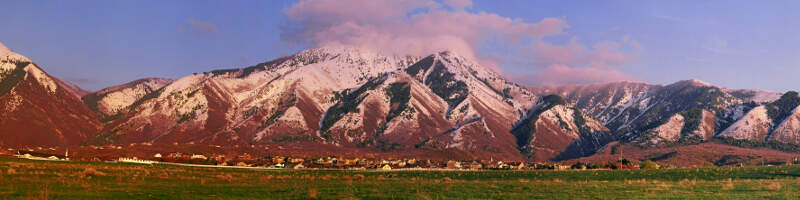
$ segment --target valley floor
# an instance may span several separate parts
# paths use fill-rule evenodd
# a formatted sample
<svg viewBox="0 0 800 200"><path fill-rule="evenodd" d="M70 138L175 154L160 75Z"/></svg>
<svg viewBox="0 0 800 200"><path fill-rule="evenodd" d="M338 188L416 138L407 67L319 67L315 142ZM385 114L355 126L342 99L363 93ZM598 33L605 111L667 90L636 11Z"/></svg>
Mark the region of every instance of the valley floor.
<svg viewBox="0 0 800 200"><path fill-rule="evenodd" d="M262 170L188 167L161 165L146 165L88 162L58 162L0 158L0 199L540 199L618 199L796 199L800 198L800 166L751 167L735 168L697 168L685 169L602 171L392 171L386 172L364 171L316 170Z"/></svg>

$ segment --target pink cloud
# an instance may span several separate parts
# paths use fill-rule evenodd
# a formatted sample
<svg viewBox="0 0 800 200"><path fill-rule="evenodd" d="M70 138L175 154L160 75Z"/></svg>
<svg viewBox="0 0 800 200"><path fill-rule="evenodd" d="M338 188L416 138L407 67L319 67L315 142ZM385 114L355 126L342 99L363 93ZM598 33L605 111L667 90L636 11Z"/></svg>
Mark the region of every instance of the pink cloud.
<svg viewBox="0 0 800 200"><path fill-rule="evenodd" d="M532 75L525 75L514 78L524 84L531 85L546 86L570 84L584 84L604 82L625 81L643 81L641 79L613 69L605 69L581 67L571 67L564 65L553 65L543 69Z"/></svg>
<svg viewBox="0 0 800 200"><path fill-rule="evenodd" d="M190 20L185 24L179 25L178 28L178 32L188 32L197 34L200 33L215 33L219 31L216 24L213 23L208 21L201 21L192 19L188 19Z"/></svg>
<svg viewBox="0 0 800 200"><path fill-rule="evenodd" d="M443 2L455 10L463 10L466 8L471 8L472 6L472 1L470 0L446 0Z"/></svg>
<svg viewBox="0 0 800 200"><path fill-rule="evenodd" d="M534 70L538 68L539 70L530 76L518 77L517 80L530 84L537 85L578 84L601 82L620 81L631 80L640 81L640 79L619 71L617 68L623 65L636 62L636 56L642 49L642 45L627 36L622 38L622 42L608 41L601 41L589 48L578 43L574 37L568 44L562 45L556 45L540 40L536 41L531 45L530 54L535 58L531 64Z"/></svg>
<svg viewBox="0 0 800 200"><path fill-rule="evenodd" d="M88 78L68 78L67 80L70 82L80 84L92 84L97 83L97 80Z"/></svg>
<svg viewBox="0 0 800 200"><path fill-rule="evenodd" d="M535 64L539 66L548 66L556 64L583 66L599 68L603 68L617 66L631 62L635 59L635 52L624 52L620 50L620 43L611 41L604 41L594 45L592 49L584 47L577 43L576 39L572 39L569 44L562 46L555 45L540 41L534 42L531 53L536 59Z"/></svg>
<svg viewBox="0 0 800 200"><path fill-rule="evenodd" d="M352 46L372 49L388 53L417 55L421 56L445 50L449 50L471 58L478 58L478 47L489 33L502 36L505 41L514 42L526 38L535 38L562 33L568 25L563 20L555 18L547 18L537 23L528 23L518 19L513 19L486 12L473 13L461 11L451 11L443 8L447 6L455 9L469 7L472 1L447 1L445 5L429 0L302 0L285 10L290 21L283 31L282 38L288 41L307 44L316 47L334 45Z"/></svg>
<svg viewBox="0 0 800 200"><path fill-rule="evenodd" d="M510 18L491 13L465 11L472 6L471 0L446 0L442 1L424 0L301 0L284 11L288 17L287 24L283 27L281 36L284 41L316 47L329 46L346 46L370 49L389 54L423 56L442 51L451 51L476 60L481 64L501 73L505 72L500 66L508 61L524 58L522 62L530 65L536 74L529 74L527 78L542 79L535 81L524 80L530 83L571 83L619 80L634 80L632 76L623 73L613 68L635 61L635 53L621 50L632 46L637 49L642 48L629 37L625 37L622 42L604 41L589 47L579 44L576 38L565 45L556 45L543 41L544 37L563 34L569 26L563 18L545 18L537 22L527 22L523 20ZM495 42L503 43L503 48L524 52L515 52L510 55L494 55L480 51L481 45L491 38Z"/></svg>

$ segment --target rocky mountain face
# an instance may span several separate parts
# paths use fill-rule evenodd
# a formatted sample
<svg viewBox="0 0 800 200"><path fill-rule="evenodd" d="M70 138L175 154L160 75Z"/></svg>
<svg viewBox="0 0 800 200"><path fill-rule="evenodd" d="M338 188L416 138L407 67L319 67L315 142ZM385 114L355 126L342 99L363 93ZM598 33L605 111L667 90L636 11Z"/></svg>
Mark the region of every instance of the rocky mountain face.
<svg viewBox="0 0 800 200"><path fill-rule="evenodd" d="M789 92L785 94L755 90L734 90L715 86L695 80L686 80L667 85L657 85L627 82L555 87L551 88L531 88L538 95L555 94L564 96L566 101L591 116L599 120L614 133L619 140L633 142L646 146L657 146L681 144L694 144L704 142L714 138L730 139L737 143L746 142L765 143L800 144L796 139L799 132L794 117L798 103L797 92Z"/></svg>
<svg viewBox="0 0 800 200"><path fill-rule="evenodd" d="M756 142L771 142L795 144L800 144L800 126L798 126L798 106L800 106L800 97L797 92L787 92L777 100L769 103L757 106L751 109L740 119L720 133L720 136Z"/></svg>
<svg viewBox="0 0 800 200"><path fill-rule="evenodd" d="M513 125L536 98L528 90L507 81L497 74L465 58L449 52L443 52L421 58L415 57L386 56L363 50L347 48L321 48L303 51L297 54L242 69L220 70L184 77L156 90L142 90L144 95L133 103L125 102L106 110L121 111L117 119L110 121L101 134L89 142L93 144L142 142L157 143L187 143L225 145L249 145L282 143L317 144L330 144L343 147L368 148L384 151L435 151L455 149L487 157L521 158L514 136L509 133ZM102 108L104 100L98 100L98 108ZM88 95L84 100L99 99Z"/></svg>
<svg viewBox="0 0 800 200"><path fill-rule="evenodd" d="M603 146L614 139L609 130L599 122L588 116L571 106L561 97L557 95L550 95L542 98L536 103L514 127L511 132L516 136L518 146L522 153L535 160L559 160L575 158L590 155Z"/></svg>
<svg viewBox="0 0 800 200"><path fill-rule="evenodd" d="M0 49L0 130L1 146L27 146L93 145L143 143L166 146L181 144L232 146L242 145L292 146L293 151L328 149L345 152L356 150L421 155L436 153L459 159L487 159L552 161L590 156L614 140L649 147L669 147L702 143L717 139L736 145L767 146L790 151L800 144L800 97L794 92L783 94L754 90L730 90L694 80L682 81L667 85L626 82L534 88L520 86L469 59L450 52L442 52L422 57L385 55L362 49L329 47L308 50L249 67L198 73L177 79L147 78L89 93L45 73L28 59L5 48Z"/></svg>
<svg viewBox="0 0 800 200"><path fill-rule="evenodd" d="M156 91L162 87L170 83L175 80L164 78L145 78L126 83L121 85L103 89L98 91L81 95L83 102L91 109L101 115L106 117L117 116L121 110L126 108L131 105L136 101Z"/></svg>
<svg viewBox="0 0 800 200"><path fill-rule="evenodd" d="M95 136L102 126L95 115L81 102L78 96L82 90L50 76L29 59L11 51L0 43L0 139L0 145L12 147L33 146L51 146L76 145L87 139Z"/></svg>

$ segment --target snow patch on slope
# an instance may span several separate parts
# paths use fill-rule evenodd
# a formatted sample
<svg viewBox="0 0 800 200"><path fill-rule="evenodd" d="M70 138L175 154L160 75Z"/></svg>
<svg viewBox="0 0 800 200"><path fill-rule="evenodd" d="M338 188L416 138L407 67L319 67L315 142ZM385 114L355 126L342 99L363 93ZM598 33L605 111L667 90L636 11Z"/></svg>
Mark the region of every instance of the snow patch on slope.
<svg viewBox="0 0 800 200"><path fill-rule="evenodd" d="M146 95L159 89L167 84L171 83L172 79L143 79L135 81L133 85L128 85L128 84L102 90L98 92L103 96L98 102L98 109L105 114L113 114L129 106Z"/></svg>
<svg viewBox="0 0 800 200"><path fill-rule="evenodd" d="M768 116L766 107L762 105L754 108L750 110L747 114L737 121L732 125L719 134L722 137L731 137L735 139L745 140L760 141L764 140L769 130L771 123L771 121Z"/></svg>
<svg viewBox="0 0 800 200"><path fill-rule="evenodd" d="M752 92L753 96L745 100L748 100L753 101L758 103L771 102L776 100L780 98L782 94L780 93L768 91L758 90L752 90Z"/></svg>
<svg viewBox="0 0 800 200"><path fill-rule="evenodd" d="M796 144L800 144L800 105L794 109L789 117L779 124L777 128L773 132L771 136L770 140L775 141L792 143Z"/></svg>
<svg viewBox="0 0 800 200"><path fill-rule="evenodd" d="M12 53L10 49L5 46L1 41L0 43L0 56L5 56L11 53Z"/></svg>
<svg viewBox="0 0 800 200"><path fill-rule="evenodd" d="M700 123L697 129L692 132L693 134L701 137L702 139L707 140L713 137L714 132L715 128L714 121L715 115L711 112L707 110L703 109L702 112L701 116Z"/></svg>
<svg viewBox="0 0 800 200"><path fill-rule="evenodd" d="M29 61L31 60L26 57L16 53L12 51L4 45L5 44L0 43L0 60L13 61L20 61L31 62Z"/></svg>
<svg viewBox="0 0 800 200"><path fill-rule="evenodd" d="M50 93L55 93L57 88L58 88L58 84L52 79L43 71L39 69L35 65L31 64L29 64L29 65L25 67L26 73L27 71L26 77L28 73L34 77L40 85L47 89Z"/></svg>
<svg viewBox="0 0 800 200"><path fill-rule="evenodd" d="M568 133L570 138L578 138L580 133L574 118L575 110L566 106L562 105L557 105L543 112L539 116L539 120L546 120L552 122L557 125L566 133ZM586 124L594 131L599 130L603 130L602 125L593 120L586 120Z"/></svg>
<svg viewBox="0 0 800 200"><path fill-rule="evenodd" d="M675 114L665 123L659 126L652 130L658 138L653 138L649 141L653 144L657 144L663 141L671 141L669 142L677 141L680 137L681 131L684 126L685 122L683 116L679 114Z"/></svg>

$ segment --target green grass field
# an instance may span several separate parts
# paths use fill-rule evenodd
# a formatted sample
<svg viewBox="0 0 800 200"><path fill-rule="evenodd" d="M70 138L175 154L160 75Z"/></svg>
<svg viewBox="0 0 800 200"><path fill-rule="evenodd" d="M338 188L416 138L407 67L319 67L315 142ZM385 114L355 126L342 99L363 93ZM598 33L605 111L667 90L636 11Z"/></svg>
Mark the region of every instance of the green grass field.
<svg viewBox="0 0 800 200"><path fill-rule="evenodd" d="M532 199L752 199L800 199L800 166L686 169L611 171L395 171L389 172L317 170L259 170L185 167L162 165L149 166L145 165L79 162L59 162L37 161L4 158L0 160L0 199Z"/></svg>

